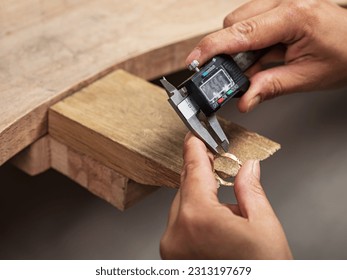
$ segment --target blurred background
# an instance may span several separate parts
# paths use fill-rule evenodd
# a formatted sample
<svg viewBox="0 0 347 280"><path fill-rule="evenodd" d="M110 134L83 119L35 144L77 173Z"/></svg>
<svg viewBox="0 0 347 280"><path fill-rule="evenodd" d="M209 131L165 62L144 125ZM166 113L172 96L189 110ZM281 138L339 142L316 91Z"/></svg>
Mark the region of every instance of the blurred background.
<svg viewBox="0 0 347 280"><path fill-rule="evenodd" d="M269 199L283 226L293 253L296 259L347 259L347 182L347 90L317 92L289 95L265 102L249 114L240 114L236 107L236 100L230 102L220 111L220 115L281 144L282 148L273 156L261 163L262 171L262 182ZM165 187L153 193L123 213L90 193L64 176L52 170L35 177L28 176L8 163L0 167L0 259L159 259L159 240L166 227L168 211L176 191ZM221 201L235 201L232 188L222 188L219 193ZM182 81L182 72L170 76L171 80Z"/></svg>

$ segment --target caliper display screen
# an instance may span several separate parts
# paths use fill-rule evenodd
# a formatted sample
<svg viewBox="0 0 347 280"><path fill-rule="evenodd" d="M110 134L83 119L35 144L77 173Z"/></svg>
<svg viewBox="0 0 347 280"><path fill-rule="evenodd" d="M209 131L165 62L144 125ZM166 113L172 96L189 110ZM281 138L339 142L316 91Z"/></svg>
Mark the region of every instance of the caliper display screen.
<svg viewBox="0 0 347 280"><path fill-rule="evenodd" d="M224 70L220 69L218 72L213 75L213 76L200 86L201 91L203 92L209 101L211 101L220 97L221 93L222 93L230 88L234 85L234 81L228 77Z"/></svg>

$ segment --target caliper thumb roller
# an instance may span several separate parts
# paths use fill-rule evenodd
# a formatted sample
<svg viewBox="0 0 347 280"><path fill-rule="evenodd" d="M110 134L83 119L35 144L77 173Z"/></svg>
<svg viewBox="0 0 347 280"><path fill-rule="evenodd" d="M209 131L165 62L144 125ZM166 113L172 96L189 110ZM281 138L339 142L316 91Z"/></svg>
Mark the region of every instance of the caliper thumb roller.
<svg viewBox="0 0 347 280"><path fill-rule="evenodd" d="M253 52L243 52L233 56L225 55L219 55L214 57L200 68L198 61L194 60L188 67L188 69L196 72L177 88L170 83L164 77L160 80L169 97L168 101L190 131L204 142L214 154L227 152L229 148L229 142L225 134L218 121L215 113L232 98L241 97L248 89L250 85L249 79L245 76L244 72L258 60L263 54L264 50Z"/></svg>

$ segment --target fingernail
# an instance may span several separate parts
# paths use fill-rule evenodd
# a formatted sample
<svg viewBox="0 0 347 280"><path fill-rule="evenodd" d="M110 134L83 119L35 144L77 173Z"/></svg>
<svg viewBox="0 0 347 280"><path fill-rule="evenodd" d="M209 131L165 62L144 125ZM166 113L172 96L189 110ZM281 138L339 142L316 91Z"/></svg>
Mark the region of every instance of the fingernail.
<svg viewBox="0 0 347 280"><path fill-rule="evenodd" d="M258 160L253 160L252 168L252 172L255 177L259 180L260 178L260 161Z"/></svg>
<svg viewBox="0 0 347 280"><path fill-rule="evenodd" d="M248 105L248 109L247 112L249 112L253 110L261 101L261 97L258 95L254 97L250 100L250 101Z"/></svg>
<svg viewBox="0 0 347 280"><path fill-rule="evenodd" d="M198 60L200 58L201 52L200 48L195 48L188 56L186 62L189 62L186 64L190 64L193 60Z"/></svg>

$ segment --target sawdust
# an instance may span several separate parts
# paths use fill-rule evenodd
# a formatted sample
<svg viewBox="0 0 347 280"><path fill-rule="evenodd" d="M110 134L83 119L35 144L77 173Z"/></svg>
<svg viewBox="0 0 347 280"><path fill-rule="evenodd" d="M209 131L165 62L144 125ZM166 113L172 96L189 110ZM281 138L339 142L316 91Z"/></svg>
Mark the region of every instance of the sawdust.
<svg viewBox="0 0 347 280"><path fill-rule="evenodd" d="M242 163L238 157L231 153L224 153L216 156L214 160L214 171L215 177L218 183L218 187L223 186L234 186L234 182L230 181L230 180L236 176L238 172L242 165Z"/></svg>

